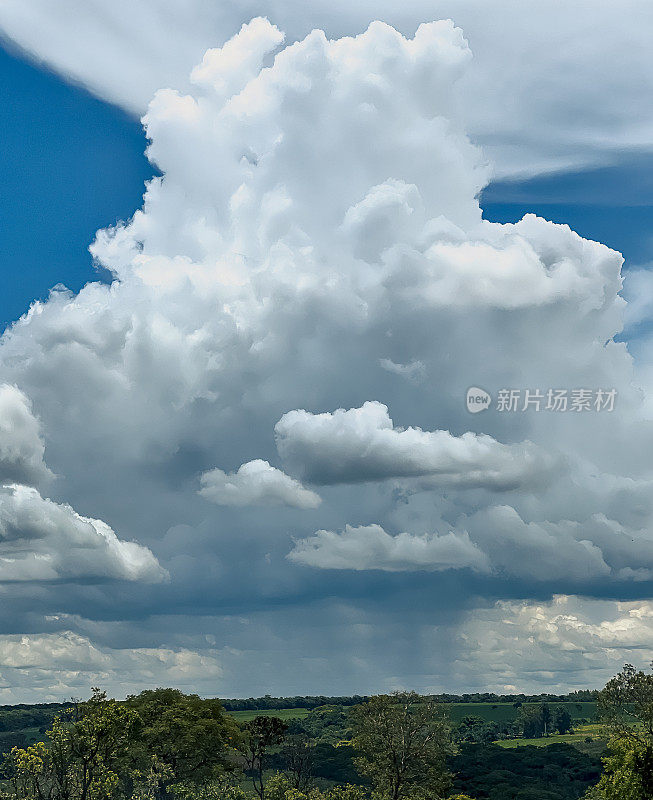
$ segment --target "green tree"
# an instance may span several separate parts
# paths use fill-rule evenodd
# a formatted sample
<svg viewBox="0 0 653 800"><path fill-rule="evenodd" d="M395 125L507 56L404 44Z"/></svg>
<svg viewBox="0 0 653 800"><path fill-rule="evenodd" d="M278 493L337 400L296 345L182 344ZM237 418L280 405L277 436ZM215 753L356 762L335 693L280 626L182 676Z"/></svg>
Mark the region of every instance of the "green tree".
<svg viewBox="0 0 653 800"><path fill-rule="evenodd" d="M249 800L249 796L235 778L234 773L230 773L209 781L200 785L185 781L176 784L171 788L176 800Z"/></svg>
<svg viewBox="0 0 653 800"><path fill-rule="evenodd" d="M130 737L137 721L136 714L130 709L106 697L104 692L94 689L90 700L56 716L48 733L49 745L40 742L25 749L14 748L9 756L8 763L12 793L17 800L107 800L115 795L119 782L119 771L127 756Z"/></svg>
<svg viewBox="0 0 653 800"><path fill-rule="evenodd" d="M604 770L598 785L587 794L587 798L606 800L651 800L653 796L653 675L637 670L628 663L605 687L598 695L597 703L602 718L610 735L608 756L603 759Z"/></svg>
<svg viewBox="0 0 653 800"><path fill-rule="evenodd" d="M367 794L364 787L347 783L334 786L326 793L327 800L367 800Z"/></svg>
<svg viewBox="0 0 653 800"><path fill-rule="evenodd" d="M296 734L285 736L281 753L285 768L290 777L293 789L303 790L309 789L313 782L313 774L315 747L314 743L310 738Z"/></svg>
<svg viewBox="0 0 653 800"><path fill-rule="evenodd" d="M308 791L302 791L294 788L286 775L278 773L269 778L266 787L266 797L270 800L368 800L367 794L362 787L350 784L342 784L333 786L325 793L315 788Z"/></svg>
<svg viewBox="0 0 653 800"><path fill-rule="evenodd" d="M569 711L563 706L558 706L554 709L553 718L553 724L555 729L558 733L563 735L569 733L572 727L572 720Z"/></svg>
<svg viewBox="0 0 653 800"><path fill-rule="evenodd" d="M547 703L542 703L540 707L540 712L542 720L542 725L544 733L544 736L548 736L550 731L552 717L550 707Z"/></svg>
<svg viewBox="0 0 653 800"><path fill-rule="evenodd" d="M456 741L463 742L488 744L498 739L500 731L499 726L496 722L488 722L477 716L468 715L463 718L459 724L455 732Z"/></svg>
<svg viewBox="0 0 653 800"><path fill-rule="evenodd" d="M172 786L179 782L188 782L198 785L232 769L234 765L230 756L233 747L237 745L240 734L236 722L226 714L218 700L201 698L193 694L188 695L176 689L159 689L145 691L138 695L128 697L126 706L138 715L139 723L130 751L133 767L147 768L151 762L152 757L156 757L166 768L161 774L156 793L156 798L163 798L169 795Z"/></svg>
<svg viewBox="0 0 653 800"><path fill-rule="evenodd" d="M585 800L650 800L652 796L648 787L647 776L651 771L650 755L640 742L630 738L612 738L609 743L609 755L603 759L604 771L597 785L588 791L585 796Z"/></svg>
<svg viewBox="0 0 653 800"><path fill-rule="evenodd" d="M530 739L542 737L544 733L544 722L541 711L541 706L523 706L520 711L517 721L520 730L521 730L523 738Z"/></svg>
<svg viewBox="0 0 653 800"><path fill-rule="evenodd" d="M271 749L282 744L288 725L278 717L260 715L243 725L243 735L236 747L242 755L247 770L251 776L253 787L260 800L264 800L266 791L264 773L268 765L268 761Z"/></svg>
<svg viewBox="0 0 653 800"><path fill-rule="evenodd" d="M156 800L162 783L168 779L173 777L171 768L154 755L147 770L136 770L132 773L130 782L132 791L131 800Z"/></svg>
<svg viewBox="0 0 653 800"><path fill-rule="evenodd" d="M353 734L352 743L359 754L355 762L359 771L370 779L377 797L393 800L427 794L435 799L445 797L451 785L451 778L446 766L446 759L454 752L450 724L438 704L425 700L415 693L397 693L390 695L379 695L351 709Z"/></svg>

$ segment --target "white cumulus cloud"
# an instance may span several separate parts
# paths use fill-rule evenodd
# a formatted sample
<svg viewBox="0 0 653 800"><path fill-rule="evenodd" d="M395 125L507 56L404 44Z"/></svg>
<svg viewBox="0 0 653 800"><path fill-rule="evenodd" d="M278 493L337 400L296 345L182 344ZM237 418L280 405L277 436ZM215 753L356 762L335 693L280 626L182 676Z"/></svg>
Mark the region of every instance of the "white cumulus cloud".
<svg viewBox="0 0 653 800"><path fill-rule="evenodd" d="M228 473L216 468L202 474L200 494L206 499L219 505L232 506L267 505L284 505L304 509L316 508L321 502L320 497L314 492L302 486L300 482L260 459L242 464L235 473Z"/></svg>
<svg viewBox="0 0 653 800"><path fill-rule="evenodd" d="M379 570L394 572L422 570L437 571L468 568L480 572L488 572L489 566L487 558L465 533L458 535L452 532L441 536L433 535L412 535L405 532L392 536L378 525L361 526L357 527L347 525L342 533L320 530L312 537L298 541L288 557L292 562L324 569Z"/></svg>
<svg viewBox="0 0 653 800"><path fill-rule="evenodd" d="M87 696L90 686L101 686L118 697L163 685L172 685L192 690L200 684L212 687L213 691L222 674L219 652L212 648L196 651L185 648L150 647L122 648L111 647L92 641L89 637L70 631L55 633L16 635L0 635L0 698L10 700L18 694L28 701L35 702L45 698L60 702L71 696Z"/></svg>
<svg viewBox="0 0 653 800"><path fill-rule="evenodd" d="M474 687L479 685L477 674L483 669L492 682L483 684L487 689L499 691L567 691L571 688L599 688L626 663L633 663L639 668L646 669L653 658L653 605L647 600L623 602L608 600L593 600L559 594L549 601L501 601L486 609L476 611L465 620L458 633L459 651L454 666Z"/></svg>
<svg viewBox="0 0 653 800"><path fill-rule="evenodd" d="M149 549L136 543L120 540L109 526L100 520L83 517L67 505L61 505L40 496L36 489L18 485L0 487L0 582L73 580L78 579L117 579L155 582L163 580L167 575Z"/></svg>
<svg viewBox="0 0 653 800"><path fill-rule="evenodd" d="M467 432L457 438L448 431L424 431L418 428L395 428L386 405L369 400L359 408L316 414L301 410L287 412L275 426L278 452L309 481L320 484L360 482L399 478L434 476L441 485L482 486L501 490L545 481L555 462L530 442L506 446L488 436Z"/></svg>

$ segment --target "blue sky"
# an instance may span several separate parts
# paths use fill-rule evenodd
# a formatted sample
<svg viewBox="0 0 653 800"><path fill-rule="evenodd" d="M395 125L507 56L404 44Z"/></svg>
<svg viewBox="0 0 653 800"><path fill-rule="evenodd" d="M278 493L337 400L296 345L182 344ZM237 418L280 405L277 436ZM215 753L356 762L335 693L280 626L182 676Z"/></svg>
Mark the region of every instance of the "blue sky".
<svg viewBox="0 0 653 800"><path fill-rule="evenodd" d="M5 325L24 313L33 299L46 297L51 287L60 282L75 291L97 276L87 249L97 229L129 217L141 203L145 180L151 176L152 170L143 153L146 144L140 123L119 109L94 98L81 88L65 83L58 77L0 49L0 94L3 100L0 116L0 256L3 266L3 291L0 303L0 324Z"/></svg>
<svg viewBox="0 0 653 800"><path fill-rule="evenodd" d="M143 153L147 144L140 121L116 106L108 104L31 62L0 47L0 91L4 99L0 114L1 159L0 164L0 257L4 266L4 289L0 302L0 324L5 326L24 313L33 299L46 297L51 288L59 282L76 292L88 281L108 277L93 266L87 249L97 229L128 218L141 204L145 181L154 173ZM560 173L516 181L492 182L481 195L484 216L491 221L514 222L530 211L556 222L568 224L584 237L605 243L625 254L626 268L648 262L653 245L653 156L644 154L639 157L628 155L620 165Z"/></svg>
<svg viewBox="0 0 653 800"><path fill-rule="evenodd" d="M653 156L644 153L640 157L627 155L621 163L612 166L538 177L518 182L498 182L490 184L481 196L486 218L499 222L512 222L522 217L525 213L534 212L554 222L567 224L584 237L600 241L622 252L626 260L626 268L645 264L650 259L653 246Z"/></svg>

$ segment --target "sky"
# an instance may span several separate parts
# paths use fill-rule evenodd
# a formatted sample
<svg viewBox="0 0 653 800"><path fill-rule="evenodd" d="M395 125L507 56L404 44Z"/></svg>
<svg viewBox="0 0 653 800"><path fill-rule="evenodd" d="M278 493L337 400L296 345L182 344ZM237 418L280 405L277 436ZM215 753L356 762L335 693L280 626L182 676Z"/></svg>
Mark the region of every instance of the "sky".
<svg viewBox="0 0 653 800"><path fill-rule="evenodd" d="M423 691L556 691L599 686L628 661L644 667L653 657L652 359L651 200L650 11L644 2L563 5L551 0L521 14L512 2L479 3L336 4L192 3L194 14L174 3L64 2L79 23L73 32L49 3L9 3L0 6L2 107L0 114L3 290L0 305L0 636L0 702L22 702L82 695L98 684L118 696L150 686L171 685L213 696L368 693L403 687ZM465 402L470 388L490 406L478 411ZM555 390L569 405L546 409Z"/></svg>
<svg viewBox="0 0 653 800"><path fill-rule="evenodd" d="M3 223L0 233L0 257L4 266L4 283L0 309L0 323L3 328L23 314L34 299L46 299L51 288L61 282L74 291L99 276L87 251L97 229L120 219L128 219L141 202L146 180L152 177L153 172L144 155L146 141L138 118L91 95L79 85L71 85L57 75L5 49L0 50L0 91L4 100L0 121L2 148L0 210Z"/></svg>

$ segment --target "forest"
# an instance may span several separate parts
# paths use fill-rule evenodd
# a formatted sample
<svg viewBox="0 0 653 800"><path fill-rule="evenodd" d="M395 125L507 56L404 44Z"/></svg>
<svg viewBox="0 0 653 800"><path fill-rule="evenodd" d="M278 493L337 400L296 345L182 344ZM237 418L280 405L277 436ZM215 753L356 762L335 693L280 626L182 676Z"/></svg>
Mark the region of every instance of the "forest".
<svg viewBox="0 0 653 800"><path fill-rule="evenodd" d="M628 665L599 692L536 696L421 696L411 691L365 697L251 698L234 710L235 701L204 698L172 688L149 689L119 702L95 688L89 700L66 703L0 707L1 793L3 800L301 800L649 800L653 795L653 676Z"/></svg>

